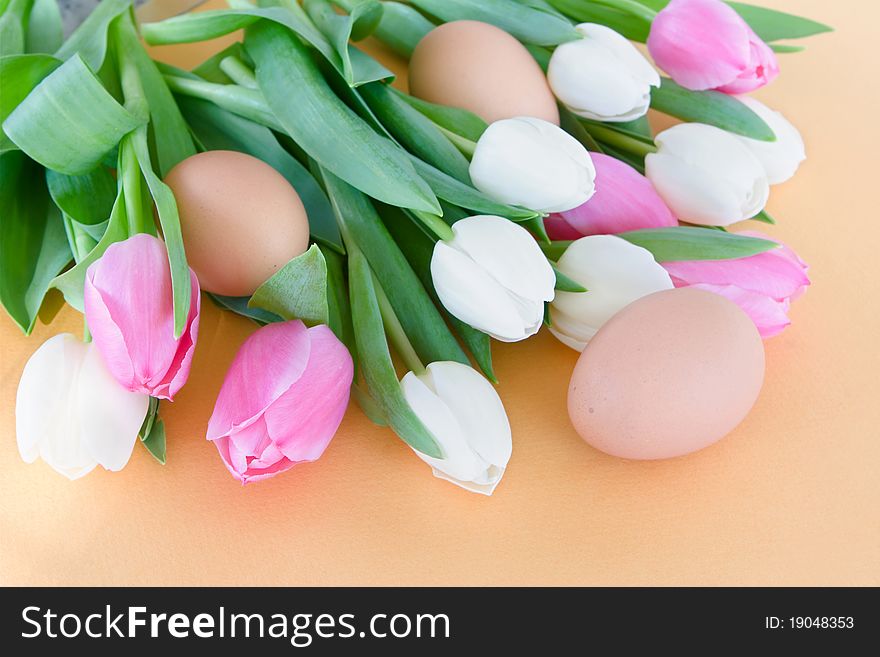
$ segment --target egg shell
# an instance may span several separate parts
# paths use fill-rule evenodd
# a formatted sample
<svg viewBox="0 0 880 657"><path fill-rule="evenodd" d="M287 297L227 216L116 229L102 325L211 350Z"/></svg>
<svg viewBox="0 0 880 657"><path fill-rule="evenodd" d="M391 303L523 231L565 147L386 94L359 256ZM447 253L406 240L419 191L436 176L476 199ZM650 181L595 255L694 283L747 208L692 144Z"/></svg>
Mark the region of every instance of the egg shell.
<svg viewBox="0 0 880 657"><path fill-rule="evenodd" d="M411 94L426 101L469 110L490 123L500 119L529 116L543 119L558 125L559 115L555 98L540 67L524 46L508 33L492 25L478 21L462 20L443 24L432 30L419 42L412 55L409 67L409 86Z"/></svg>
<svg viewBox="0 0 880 657"><path fill-rule="evenodd" d="M608 454L629 459L662 459L688 454L712 444L730 432L744 419L758 397L764 379L764 345L753 322L738 306L720 295L690 287L657 292L639 299L615 315L595 335L581 355L572 376L568 396L568 411L575 429L587 443Z"/></svg>
<svg viewBox="0 0 880 657"><path fill-rule="evenodd" d="M298 194L283 176L268 164L252 156L238 152L217 150L204 152L190 157L177 164L168 174L165 181L172 190L177 201L187 258L203 289L217 294L229 296L249 296L263 283L293 258L305 252L309 243L309 226L306 211Z"/></svg>

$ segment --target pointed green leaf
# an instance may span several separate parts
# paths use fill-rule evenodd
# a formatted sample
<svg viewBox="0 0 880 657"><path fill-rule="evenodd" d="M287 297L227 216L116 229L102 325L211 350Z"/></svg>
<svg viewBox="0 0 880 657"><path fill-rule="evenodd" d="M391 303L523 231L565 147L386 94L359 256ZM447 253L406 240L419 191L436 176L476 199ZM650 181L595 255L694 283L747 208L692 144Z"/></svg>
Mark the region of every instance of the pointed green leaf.
<svg viewBox="0 0 880 657"><path fill-rule="evenodd" d="M288 320L299 319L311 326L328 323L327 266L324 257L317 245L312 245L305 253L294 258L255 291L247 306L251 308L260 308Z"/></svg>
<svg viewBox="0 0 880 657"><path fill-rule="evenodd" d="M247 28L245 44L255 63L257 79L269 105L289 135L321 166L368 195L393 205L438 213L439 205L428 184L417 174L404 151L391 141L377 134L333 93L318 70L307 48L285 29L269 21Z"/></svg>
<svg viewBox="0 0 880 657"><path fill-rule="evenodd" d="M151 430L147 436L142 439L142 444L160 464L165 465L166 461L166 434L163 420L159 420L153 423Z"/></svg>
<svg viewBox="0 0 880 657"><path fill-rule="evenodd" d="M217 305L222 308L252 320L261 325L283 321L281 317L260 308L253 308L249 307L250 297L229 297L206 292L209 298Z"/></svg>
<svg viewBox="0 0 880 657"><path fill-rule="evenodd" d="M131 4L130 0L102 0L86 19L77 28L57 51L54 56L61 60L67 60L77 53L93 71L97 71L103 66L106 55L108 44L108 29L111 22L122 13L129 10Z"/></svg>
<svg viewBox="0 0 880 657"><path fill-rule="evenodd" d="M25 50L30 53L53 53L60 47L63 41L63 30L61 16L57 0L35 0L31 9L25 41Z"/></svg>
<svg viewBox="0 0 880 657"><path fill-rule="evenodd" d="M736 2L728 2L764 41L773 41L781 39L797 39L832 31L831 27L813 20L772 9Z"/></svg>
<svg viewBox="0 0 880 657"><path fill-rule="evenodd" d="M72 258L60 213L49 198L42 169L18 150L0 154L0 302L18 326L27 334L31 332L44 297L53 279Z"/></svg>
<svg viewBox="0 0 880 657"><path fill-rule="evenodd" d="M560 291L576 293L580 293L588 291L585 287L575 281L559 270L556 265L550 263L556 276L556 280L555 289Z"/></svg>
<svg viewBox="0 0 880 657"><path fill-rule="evenodd" d="M474 142L478 141L489 125L481 118L467 110L435 104L411 96L393 88L389 89L440 127Z"/></svg>
<svg viewBox="0 0 880 657"><path fill-rule="evenodd" d="M697 260L717 260L743 258L761 253L778 247L777 243L773 241L703 228L678 226L665 228L639 230L620 233L618 236L651 252L658 262Z"/></svg>
<svg viewBox="0 0 880 657"><path fill-rule="evenodd" d="M40 82L60 65L61 61L47 55L37 54L0 56L0 106L0 125ZM0 152L18 148L0 129Z"/></svg>
<svg viewBox="0 0 880 657"><path fill-rule="evenodd" d="M734 133L760 140L773 141L775 137L774 133L760 117L745 105L730 95L714 91L693 91L686 89L668 78L661 78L661 87L652 89L651 108L663 113L688 121L709 124Z"/></svg>

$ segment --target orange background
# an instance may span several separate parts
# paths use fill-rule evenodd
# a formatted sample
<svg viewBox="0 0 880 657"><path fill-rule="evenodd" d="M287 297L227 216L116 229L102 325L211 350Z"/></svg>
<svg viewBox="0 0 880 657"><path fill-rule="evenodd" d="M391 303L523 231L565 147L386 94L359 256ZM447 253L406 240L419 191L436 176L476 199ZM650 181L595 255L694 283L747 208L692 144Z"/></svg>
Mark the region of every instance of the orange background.
<svg viewBox="0 0 880 657"><path fill-rule="evenodd" d="M578 356L545 332L521 344L494 346L500 389L514 432L514 453L504 480L492 498L474 495L439 480L390 431L371 425L353 404L325 457L272 480L243 487L231 478L204 434L225 369L253 325L204 302L200 338L190 382L174 404L162 404L169 436L168 465L161 467L139 446L123 472L97 471L71 484L44 464L25 465L16 451L13 410L17 381L27 358L50 334L81 330L81 316L69 310L26 340L7 317L0 319L0 579L1 584L219 585L414 584L580 584L879 585L880 549L880 289L877 162L880 107L875 52L880 3L809 0L762 0L763 4L807 15L836 26L838 32L808 39L806 53L780 56L783 75L757 96L785 113L804 132L809 158L793 181L774 189L768 210L781 222L769 232L793 245L812 266L813 287L793 308L794 326L767 343L767 378L759 402L745 422L724 441L695 455L663 462L628 462L601 454L584 444L569 426L565 405L568 376ZM157 49L156 55L186 65L204 58L214 46Z"/></svg>

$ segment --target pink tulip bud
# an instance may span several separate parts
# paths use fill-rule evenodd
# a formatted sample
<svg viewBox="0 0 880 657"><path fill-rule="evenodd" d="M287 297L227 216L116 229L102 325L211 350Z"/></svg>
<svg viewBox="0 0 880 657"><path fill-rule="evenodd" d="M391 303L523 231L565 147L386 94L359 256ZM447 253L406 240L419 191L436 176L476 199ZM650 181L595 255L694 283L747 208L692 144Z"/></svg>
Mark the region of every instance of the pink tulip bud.
<svg viewBox="0 0 880 657"><path fill-rule="evenodd" d="M213 441L229 471L243 483L265 479L285 471L299 463L317 460L323 453L340 425L348 403L353 374L353 361L348 351L327 326L321 325L308 329L300 320L266 325L259 329L242 345L226 375L208 426L207 439Z"/></svg>
<svg viewBox="0 0 880 657"><path fill-rule="evenodd" d="M693 90L713 89L730 94L747 93L768 84L778 75L779 69L776 56L767 44L761 40L735 10L720 0L673 0L654 18L647 43L648 49L656 64L670 75L678 84Z"/></svg>
<svg viewBox="0 0 880 657"><path fill-rule="evenodd" d="M729 260L674 262L662 263L676 287L695 287L720 294L737 303L754 321L762 337L768 338L778 334L791 323L787 313L790 307L790 302L799 297L810 284L807 264L792 250L783 245L776 249L745 258ZM743 231L737 234L766 239L771 238L759 232Z"/></svg>
<svg viewBox="0 0 880 657"><path fill-rule="evenodd" d="M587 202L574 209L549 216L545 221L548 234L554 240L577 239L584 236L603 234L613 234L637 229L673 226L677 225L676 219L655 190L651 182L628 164L607 155L592 153L591 157L596 170L595 193Z"/></svg>
<svg viewBox="0 0 880 657"><path fill-rule="evenodd" d="M172 400L188 378L198 333L200 306L200 292L198 280L191 270L191 304L185 330L179 338L174 338L173 292L167 252L162 240L147 234L137 234L124 241L110 245L102 257L88 268L85 281L84 298L86 317L93 339L110 373L126 389L164 399Z"/></svg>

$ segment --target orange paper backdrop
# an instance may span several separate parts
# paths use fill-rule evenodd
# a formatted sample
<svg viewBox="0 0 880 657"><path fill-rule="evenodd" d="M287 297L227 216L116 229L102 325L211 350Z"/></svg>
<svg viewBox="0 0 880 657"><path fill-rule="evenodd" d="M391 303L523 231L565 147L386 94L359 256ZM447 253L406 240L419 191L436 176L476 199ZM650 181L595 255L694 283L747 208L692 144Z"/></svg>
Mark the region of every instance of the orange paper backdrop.
<svg viewBox="0 0 880 657"><path fill-rule="evenodd" d="M767 231L793 245L812 266L813 287L793 308L793 327L767 343L767 378L760 400L747 420L730 437L698 454L663 462L629 462L606 456L585 445L569 426L565 405L568 376L578 356L544 332L522 344L494 346L500 390L514 430L514 453L504 480L492 498L473 495L439 480L389 431L371 425L353 404L325 457L272 480L244 487L231 478L204 434L225 369L254 325L204 302L200 338L190 382L174 404L162 404L169 437L168 464L162 468L139 445L124 472L96 471L72 484L40 462L28 466L19 459L14 432L14 401L18 378L29 355L51 334L81 330L81 317L70 309L26 339L6 316L0 320L0 584L216 585L417 584L601 584L880 585L880 311L880 289L877 163L880 102L875 53L880 4L872 1L760 0L764 4L835 24L837 32L805 40L806 53L781 56L782 76L757 96L785 113L804 132L809 158L793 181L774 189L768 210L781 222ZM217 47L202 45L154 50L162 58L186 66L202 59Z"/></svg>

